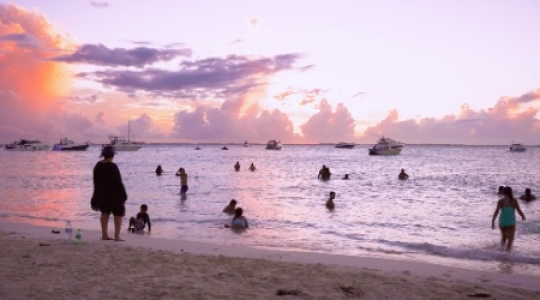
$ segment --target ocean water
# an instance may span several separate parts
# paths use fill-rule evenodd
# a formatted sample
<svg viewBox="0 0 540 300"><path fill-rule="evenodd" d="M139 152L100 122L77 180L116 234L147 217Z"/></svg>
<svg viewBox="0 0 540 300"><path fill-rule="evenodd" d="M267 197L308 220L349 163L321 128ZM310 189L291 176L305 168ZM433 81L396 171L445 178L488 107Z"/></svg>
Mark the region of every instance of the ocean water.
<svg viewBox="0 0 540 300"><path fill-rule="evenodd" d="M540 275L540 200L529 203L520 202L527 219L524 223L519 217L513 252L507 253L499 248L499 230L491 230L491 219L498 196L496 192L499 185L510 185L518 198L527 186L540 197L540 148L530 147L526 153L510 153L507 146L458 146L406 145L401 155L389 157L368 156L368 145L358 145L353 149L337 149L330 145L286 145L282 151L268 151L261 145L228 145L229 151L220 150L221 145L198 145L203 149L196 152L194 145L148 145L136 152L120 152L115 157L128 193L127 216L135 215L143 202L148 205L153 229L150 236L208 242L216 244L231 244L287 250L308 251L359 256L383 257L505 272L516 272ZM0 150L0 220L63 228L66 220L71 220L75 228L99 230L99 213L90 210L90 199L93 187L91 170L99 159L100 147L94 146L83 152L15 152ZM232 218L220 212L234 197L249 221L250 229L242 233L235 233L223 227ZM179 178L173 174L180 167L184 167L188 175L189 190L186 197L180 197ZM324 163L334 173L329 181L317 180L317 173ZM336 209L330 213L324 205L330 191L336 191ZM396 180L401 167L411 176L407 181ZM156 177L154 170L159 163L167 173ZM254 173L246 169L252 161L258 169ZM235 173L233 166L238 160L243 168ZM348 172L351 180L340 180Z"/></svg>

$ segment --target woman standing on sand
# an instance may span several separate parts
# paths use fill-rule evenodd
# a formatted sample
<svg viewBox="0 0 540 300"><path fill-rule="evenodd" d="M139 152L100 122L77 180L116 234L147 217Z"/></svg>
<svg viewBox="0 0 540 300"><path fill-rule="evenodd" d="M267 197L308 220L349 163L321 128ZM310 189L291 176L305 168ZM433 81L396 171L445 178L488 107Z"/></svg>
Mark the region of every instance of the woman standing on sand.
<svg viewBox="0 0 540 300"><path fill-rule="evenodd" d="M513 196L513 191L509 186L505 186L503 192L504 190L504 197L498 201L496 209L493 215L492 222L492 229L495 229L495 221L500 212L499 222L499 226L501 234L501 245L503 248L507 242L506 251L510 251L513 243L516 227L516 221L515 212L517 211L524 222L525 217L519 206L518 202Z"/></svg>
<svg viewBox="0 0 540 300"><path fill-rule="evenodd" d="M102 233L102 240L112 240L108 234L108 223L110 214L114 215L114 228L115 226L114 237L114 241L123 241L119 236L121 229L122 219L125 214L125 203L127 199L127 194L123 184L118 166L112 162L115 154L114 150L112 146L105 146L100 156L104 158L95 165L93 172L94 191L91 200L91 205L92 209L101 212L101 218L100 218Z"/></svg>

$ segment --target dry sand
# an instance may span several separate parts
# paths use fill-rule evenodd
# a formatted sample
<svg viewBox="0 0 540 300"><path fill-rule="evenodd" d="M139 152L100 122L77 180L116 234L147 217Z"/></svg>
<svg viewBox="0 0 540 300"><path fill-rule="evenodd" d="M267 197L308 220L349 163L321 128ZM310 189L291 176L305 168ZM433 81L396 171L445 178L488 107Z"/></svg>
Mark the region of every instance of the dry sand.
<svg viewBox="0 0 540 300"><path fill-rule="evenodd" d="M98 232L84 231L82 245L67 245L62 241L63 234L52 234L50 228L11 223L0 223L0 299L6 299L247 299L347 299L351 298L368 299L540 299L540 278L535 276L493 273L450 268L435 265L379 259L308 253L274 251L182 241L161 239L124 233L125 242L100 241Z"/></svg>

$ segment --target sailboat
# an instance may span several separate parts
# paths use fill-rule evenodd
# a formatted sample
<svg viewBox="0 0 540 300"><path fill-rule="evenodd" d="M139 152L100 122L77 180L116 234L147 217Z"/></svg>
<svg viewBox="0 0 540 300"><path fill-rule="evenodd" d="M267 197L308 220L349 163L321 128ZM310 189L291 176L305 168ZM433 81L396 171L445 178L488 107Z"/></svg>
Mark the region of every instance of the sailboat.
<svg viewBox="0 0 540 300"><path fill-rule="evenodd" d="M109 136L110 144L107 144L113 146L114 150L117 151L136 151L143 147L144 142L138 142L132 141L130 140L131 136L131 131L130 122L128 122L128 137L116 136L112 136L114 135ZM102 147L106 146L108 145L102 145L104 146Z"/></svg>

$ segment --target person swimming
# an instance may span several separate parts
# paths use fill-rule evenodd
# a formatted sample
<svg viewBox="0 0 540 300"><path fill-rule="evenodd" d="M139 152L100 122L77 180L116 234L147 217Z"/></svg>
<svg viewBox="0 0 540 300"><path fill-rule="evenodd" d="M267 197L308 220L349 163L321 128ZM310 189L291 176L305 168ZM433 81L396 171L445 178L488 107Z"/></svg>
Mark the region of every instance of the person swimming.
<svg viewBox="0 0 540 300"><path fill-rule="evenodd" d="M341 179L345 180L348 180L349 178L349 174L345 174L343 178Z"/></svg>
<svg viewBox="0 0 540 300"><path fill-rule="evenodd" d="M240 170L240 166L239 162L236 162L234 166L235 171L239 171Z"/></svg>
<svg viewBox="0 0 540 300"><path fill-rule="evenodd" d="M158 165L155 171L158 176L162 175L163 171L164 172L161 165Z"/></svg>
<svg viewBox="0 0 540 300"><path fill-rule="evenodd" d="M329 180L331 175L331 173L329 169L326 165L323 165L319 172L318 177L319 178L323 180Z"/></svg>
<svg viewBox="0 0 540 300"><path fill-rule="evenodd" d="M531 192L530 188L526 188L525 190L525 194L524 194L521 196L520 197L521 200L527 201L531 201L536 199L536 198Z"/></svg>
<svg viewBox="0 0 540 300"><path fill-rule="evenodd" d="M329 210L333 210L335 207L335 203L333 201L335 198L335 192L331 191L329 195L329 199L327 201L325 205Z"/></svg>
<svg viewBox="0 0 540 300"><path fill-rule="evenodd" d="M406 173L405 173L404 169L401 169L401 171L398 176L398 179L403 180L405 180L409 178L409 175Z"/></svg>
<svg viewBox="0 0 540 300"><path fill-rule="evenodd" d="M234 214L235 212L237 201L235 199L231 199L229 203L222 211L223 212L229 214Z"/></svg>
<svg viewBox="0 0 540 300"><path fill-rule="evenodd" d="M251 172L252 171L255 171L256 169L256 168L252 162L249 168Z"/></svg>

